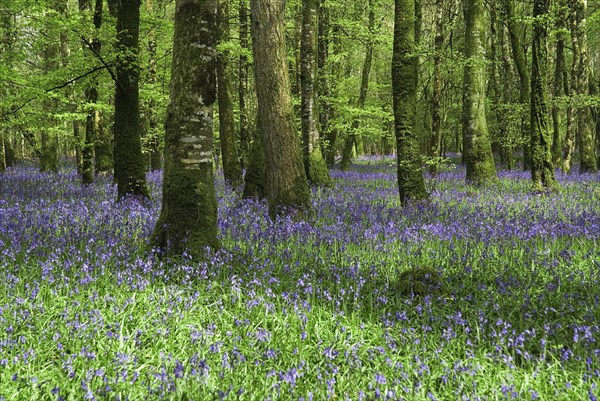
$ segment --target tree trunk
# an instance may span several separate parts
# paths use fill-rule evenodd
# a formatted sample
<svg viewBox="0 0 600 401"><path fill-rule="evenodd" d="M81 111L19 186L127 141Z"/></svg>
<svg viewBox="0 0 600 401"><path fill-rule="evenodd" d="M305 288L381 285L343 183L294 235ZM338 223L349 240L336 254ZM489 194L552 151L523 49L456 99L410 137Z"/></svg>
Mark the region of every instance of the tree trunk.
<svg viewBox="0 0 600 401"><path fill-rule="evenodd" d="M282 213L292 212L300 218L307 218L312 215L311 194L303 165L301 149L294 125L294 115L292 107L290 84L287 67L287 57L285 45L284 0L251 0L251 24L255 79L258 104L258 116L260 136L265 156L265 173L269 211L272 217Z"/></svg>
<svg viewBox="0 0 600 401"><path fill-rule="evenodd" d="M421 158L419 150L419 139L415 127L417 93L418 59L415 53L415 0L395 0L395 17L392 71L393 102L397 150L397 170L399 194L403 206L413 200L427 199L422 172Z"/></svg>
<svg viewBox="0 0 600 401"><path fill-rule="evenodd" d="M368 6L369 8L369 15L368 28L369 36L366 47L366 52L361 75L361 83L358 100L357 101L357 108L361 109L364 108L368 92L369 80L373 57L374 43L373 39L375 23L374 0L369 0ZM353 150L357 142L357 137L356 132L360 125L360 120L356 117L352 123L350 130L345 140L342 152L341 170L346 171L349 169L353 155Z"/></svg>
<svg viewBox="0 0 600 401"><path fill-rule="evenodd" d="M93 182L95 173L94 168L94 164L95 154L94 150L96 139L98 136L98 127L97 122L99 110L90 109L86 118L85 133L82 149L82 162L81 175L83 184L89 184ZM100 54L101 44L95 33L92 38L86 40L83 46L85 52L91 52L90 59ZM92 105L96 104L98 100L97 80L93 80L90 84L84 91L86 102ZM95 0L95 5L93 15L93 21L95 32L98 32L102 24L102 12L103 4L102 0ZM79 9L82 14L86 14L90 12L91 6L90 0L79 0Z"/></svg>
<svg viewBox="0 0 600 401"><path fill-rule="evenodd" d="M588 55L586 28L586 18L587 0L569 0L572 44L573 50L573 64L571 94L573 98L580 96L587 96L589 93L589 79L590 71ZM578 104L576 120L577 140L579 145L580 161L580 172L595 172L597 168L594 144L592 122L590 107L585 104ZM577 103L582 103L584 99L580 99Z"/></svg>
<svg viewBox="0 0 600 401"><path fill-rule="evenodd" d="M524 158L524 169L527 170L530 168L529 141L529 121L527 109L530 101L530 78L527 66L524 48L521 42L522 33L520 28L517 23L514 9L515 5L514 0L505 0L506 21L508 28L514 62L519 76L520 87L519 94L519 103L526 109L523 111L521 128L523 144Z"/></svg>
<svg viewBox="0 0 600 401"><path fill-rule="evenodd" d="M42 128L41 137L41 145L40 172L58 172L58 140L57 136L58 124L54 116L57 111L58 104L57 100L50 97L44 100L44 109L48 117L46 126ZM51 27L48 27L48 31L49 39L46 43L44 49L44 70L46 74L59 69L60 41L58 39L59 34ZM55 11L60 13L60 7L59 0L54 0L51 4L51 8ZM55 34L57 38L54 41L52 38Z"/></svg>
<svg viewBox="0 0 600 401"><path fill-rule="evenodd" d="M139 107L139 72L138 57L139 43L140 3L136 0L119 0L117 11L117 42L118 54L116 66L116 80L114 122L115 152L115 177L117 184L117 194L119 200L127 196L148 198L148 189L146 184L145 163L141 147L141 127Z"/></svg>
<svg viewBox="0 0 600 401"><path fill-rule="evenodd" d="M552 143L552 136L547 124L547 116L548 112L546 90L547 44L547 30L545 25L549 7L549 0L534 0L533 15L534 20L533 27L532 54L531 83L531 124L531 146L532 164L531 173L533 188L537 190L553 188L556 183L552 161L551 147Z"/></svg>
<svg viewBox="0 0 600 401"><path fill-rule="evenodd" d="M334 99L337 95L338 89L336 80L341 76L341 63L338 58L341 53L341 45L340 28L338 24L335 24L332 29L332 34L333 50L334 56L331 64L331 71L334 78L331 82L329 89L330 96ZM325 152L325 161L328 166L333 166L335 162L336 150L336 144L339 132L339 128L335 127L328 127L328 129L324 131L324 138L326 143ZM331 120L335 117L335 109L333 105L328 102L327 107L327 111L328 119Z"/></svg>
<svg viewBox="0 0 600 401"><path fill-rule="evenodd" d="M315 54L317 18L318 0L306 0L303 2L302 19L301 60L301 120L303 143L303 155L305 171L309 182L318 186L326 186L331 184L331 178L321 152L320 136L318 124L317 110L315 100L316 71Z"/></svg>
<svg viewBox="0 0 600 401"><path fill-rule="evenodd" d="M483 0L465 0L464 5L465 31L465 55L466 61L464 69L463 106L463 149L466 168L466 181L475 184L483 184L496 178L496 172L488 132L485 109L485 79L484 74L485 70L483 45L484 41L484 23Z"/></svg>
<svg viewBox="0 0 600 401"><path fill-rule="evenodd" d="M145 113L147 121L148 132L145 133L146 139L148 158L148 167L150 171L161 170L160 132L157 115L155 110L157 106L156 101L151 97L147 103L147 109ZM148 40L147 44L148 56L148 82L151 86L155 86L157 82L157 63L156 58L157 48L156 33L153 27L148 32ZM146 10L150 15L154 15L154 8L152 0L146 0Z"/></svg>
<svg viewBox="0 0 600 401"><path fill-rule="evenodd" d="M241 51L239 58L239 65L238 74L239 84L238 88L239 110L239 125L240 157L242 169L248 166L249 160L251 137L247 106L248 80L248 69L249 67L247 53L249 51L248 30L248 13L246 0L240 0L239 9L239 36Z"/></svg>
<svg viewBox="0 0 600 401"><path fill-rule="evenodd" d="M220 144L225 182L233 188L239 188L243 183L242 170L237 150L234 114L234 109L232 96L231 79L228 66L230 55L229 51L223 50L218 53L216 72L217 76L218 98ZM217 22L218 26L219 43L223 44L229 42L229 0L218 0Z"/></svg>
<svg viewBox="0 0 600 401"><path fill-rule="evenodd" d="M328 142L327 138L330 128L329 124L332 108L329 98L330 94L329 75L327 70L329 50L329 33L330 29L329 18L329 10L326 4L326 0L319 0L319 11L317 41L317 78L318 82L317 93L317 105L319 109L319 125L321 137L321 150L327 164L329 164L326 159L330 144Z"/></svg>
<svg viewBox="0 0 600 401"><path fill-rule="evenodd" d="M442 121L441 110L441 100L442 80L441 67L444 39L443 18L444 0L436 0L434 51L433 89L431 111L432 109L432 129L430 138L429 157L440 157L442 150L442 144L441 125Z"/></svg>
<svg viewBox="0 0 600 401"><path fill-rule="evenodd" d="M167 110L165 146L165 162L162 209L152 236L152 246L166 256L188 254L195 256L205 256L207 247L216 248L220 246L217 237L217 203L215 193L212 161L213 109L216 91L215 73L216 53L216 20L217 0L177 0L176 5L170 102Z"/></svg>
<svg viewBox="0 0 600 401"><path fill-rule="evenodd" d="M565 35L561 32L565 27L566 17L565 12L566 2L561 0L559 4L558 11L556 16L556 48L553 89L553 93L552 120L553 130L552 153L553 165L562 167L563 163L562 157L563 141L563 137L561 131L561 118L560 107L558 103L558 99L567 94L564 90L565 83L564 80L566 73L564 49L565 49Z"/></svg>

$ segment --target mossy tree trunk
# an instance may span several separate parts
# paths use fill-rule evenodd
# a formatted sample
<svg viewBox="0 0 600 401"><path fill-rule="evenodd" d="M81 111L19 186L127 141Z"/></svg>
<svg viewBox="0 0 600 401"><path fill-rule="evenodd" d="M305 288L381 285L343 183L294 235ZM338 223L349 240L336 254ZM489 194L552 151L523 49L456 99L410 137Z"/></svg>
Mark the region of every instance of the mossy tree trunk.
<svg viewBox="0 0 600 401"><path fill-rule="evenodd" d="M571 87L571 94L572 98L582 97L589 95L589 84L590 68L589 64L586 28L586 20L587 0L569 0L571 33L573 53L573 83ZM577 111L576 122L577 141L579 145L580 161L580 172L595 172L597 168L594 144L594 134L592 126L592 120L590 107L584 103L583 99L578 99L576 107Z"/></svg>
<svg viewBox="0 0 600 401"><path fill-rule="evenodd" d="M329 75L327 69L330 63L328 59L329 55L330 33L330 12L327 4L327 0L319 0L318 22L317 35L317 96L317 105L319 109L319 125L321 140L321 149L323 157L326 161L326 164L329 164L326 159L329 146L327 139L328 132L330 129L330 122L332 106L329 99L330 91Z"/></svg>
<svg viewBox="0 0 600 401"><path fill-rule="evenodd" d="M530 109L531 119L530 123L531 131L531 171L532 183L535 190L553 188L556 184L551 152L552 136L547 123L548 110L546 93L547 43L547 36L546 19L548 15L549 0L535 0L533 8L533 26L531 84L531 104Z"/></svg>
<svg viewBox="0 0 600 401"><path fill-rule="evenodd" d="M177 0L176 5L170 102L167 110L165 146L165 165L163 187L163 200L161 212L152 235L152 246L165 256L180 255L185 252L193 256L204 256L207 249L220 247L217 237L217 205L215 193L212 155L213 105L216 99L216 79L215 75L216 53L216 22L217 0Z"/></svg>
<svg viewBox="0 0 600 401"><path fill-rule="evenodd" d="M340 54L342 53L341 32L339 24L334 24L331 29L332 39L332 48L334 57L332 57L331 64L331 73L333 77L330 85L328 85L329 96L333 98L337 96L339 91L337 82L339 77L343 74L342 69L342 64L340 60ZM328 128L323 131L323 136L326 143L324 158L328 166L333 166L335 162L336 151L337 147L337 142L339 131L339 127L332 127L328 123ZM336 109L332 103L327 102L326 109L328 120L334 120L336 113Z"/></svg>
<svg viewBox="0 0 600 401"><path fill-rule="evenodd" d="M118 54L116 66L116 83L114 117L114 134L115 142L114 163L115 177L117 184L117 195L119 199L129 196L148 198L148 190L146 182L145 169L146 164L141 150L141 138L142 128L140 118L139 89L139 78L140 74L138 62L139 42L140 4L138 0L119 0L117 10L117 44Z"/></svg>
<svg viewBox="0 0 600 401"><path fill-rule="evenodd" d="M289 76L288 77L284 18L285 0L251 0L251 25L255 80L258 105L258 118L259 134L265 157L265 179L270 216L291 212L299 218L309 218L312 214L311 194L303 164L300 142L295 130Z"/></svg>
<svg viewBox="0 0 600 401"><path fill-rule="evenodd" d="M485 108L485 68L483 44L484 40L484 23L483 0L464 0L465 35L465 58L463 92L463 156L466 166L466 181L478 185L496 179L496 172L488 132Z"/></svg>
<svg viewBox="0 0 600 401"><path fill-rule="evenodd" d="M522 122L521 127L524 156L524 169L527 170L530 168L529 140L529 115L528 110L530 99L530 79L529 72L526 60L525 49L521 39L523 37L521 28L518 23L515 11L515 0L504 0L506 22L508 29L513 57L514 62L519 78L519 102L525 109L522 116Z"/></svg>
<svg viewBox="0 0 600 401"><path fill-rule="evenodd" d="M368 92L370 74L373 60L374 42L373 38L375 27L375 13L374 8L375 4L375 0L369 0L368 5L369 10L368 25L369 38L367 40L365 56L361 76L361 82L357 104L358 109L364 108ZM346 137L342 151L341 170L346 172L350 166L354 152L354 148L357 144L357 136L356 132L360 125L360 120L355 118Z"/></svg>
<svg viewBox="0 0 600 401"><path fill-rule="evenodd" d="M425 189L419 145L419 138L415 128L417 95L418 61L415 45L415 0L395 0L395 17L392 71L393 102L397 151L397 167L398 185L401 203L405 205L413 200L427 199L427 193Z"/></svg>
<svg viewBox="0 0 600 401"><path fill-rule="evenodd" d="M301 118L303 145L303 155L305 171L309 182L318 186L325 186L330 185L331 181L327 167L321 151L320 135L318 124L318 114L315 100L316 72L315 53L317 24L318 0L307 0L303 1L302 20L301 59Z"/></svg>
<svg viewBox="0 0 600 401"><path fill-rule="evenodd" d="M243 183L242 170L237 149L232 88L231 75L229 71L229 64L230 54L227 50L222 50L218 53L216 72L217 76L218 98L220 144L222 161L225 180L227 184L234 188L240 187ZM219 0L217 14L219 43L224 44L229 41L229 0Z"/></svg>
<svg viewBox="0 0 600 401"><path fill-rule="evenodd" d="M552 152L553 166L562 167L562 162L563 138L561 126L562 122L561 115L561 108L558 103L560 97L567 95L568 91L565 91L567 83L566 75L565 52L565 37L564 30L567 17L566 12L566 2L562 0L558 3L558 8L555 17L556 23L555 27L556 31L555 52L553 92L552 93L554 100L551 113L552 117L552 129L553 133Z"/></svg>

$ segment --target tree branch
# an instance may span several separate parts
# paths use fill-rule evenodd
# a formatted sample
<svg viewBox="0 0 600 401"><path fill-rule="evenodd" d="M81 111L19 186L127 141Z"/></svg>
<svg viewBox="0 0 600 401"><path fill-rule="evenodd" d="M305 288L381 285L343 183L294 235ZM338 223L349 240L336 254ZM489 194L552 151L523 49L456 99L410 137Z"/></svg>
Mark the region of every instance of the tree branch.
<svg viewBox="0 0 600 401"><path fill-rule="evenodd" d="M101 65L103 66L98 66L78 76L68 80L60 84L44 90L44 93L48 93L65 87L72 83L77 81L99 71L104 69L108 69L108 65ZM8 111L2 114L0 114L0 118L5 118L11 115L15 114L26 106L30 103L38 98L38 96L34 96Z"/></svg>

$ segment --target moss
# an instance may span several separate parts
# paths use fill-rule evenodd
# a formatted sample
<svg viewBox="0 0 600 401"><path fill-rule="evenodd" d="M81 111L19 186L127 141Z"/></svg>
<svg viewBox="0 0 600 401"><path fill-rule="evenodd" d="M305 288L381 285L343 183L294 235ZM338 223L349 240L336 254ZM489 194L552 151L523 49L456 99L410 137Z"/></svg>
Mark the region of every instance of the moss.
<svg viewBox="0 0 600 401"><path fill-rule="evenodd" d="M319 186L331 186L331 178L327 166L323 157L319 146L316 146L313 150L309 156L308 163L309 181L313 184Z"/></svg>
<svg viewBox="0 0 600 401"><path fill-rule="evenodd" d="M440 274L437 270L429 267L418 267L407 270L401 273L398 278L395 286L399 295L406 296L414 295L417 296L422 296L445 293L445 287Z"/></svg>
<svg viewBox="0 0 600 401"><path fill-rule="evenodd" d="M205 183L212 182L212 166L208 165L200 170L186 170L180 167L171 167L165 175L163 189L163 208L150 242L154 248L159 250L166 256L181 255L184 251L193 256L204 256L207 247L215 249L221 247L217 237L217 205L214 187Z"/></svg>

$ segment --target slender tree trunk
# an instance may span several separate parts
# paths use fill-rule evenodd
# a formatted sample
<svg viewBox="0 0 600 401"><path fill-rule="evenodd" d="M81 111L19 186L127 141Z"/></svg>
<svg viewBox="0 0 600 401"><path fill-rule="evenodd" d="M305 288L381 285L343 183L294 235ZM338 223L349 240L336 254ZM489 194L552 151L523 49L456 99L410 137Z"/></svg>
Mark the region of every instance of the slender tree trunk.
<svg viewBox="0 0 600 401"><path fill-rule="evenodd" d="M303 2L302 21L301 58L301 119L303 143L303 155L305 171L309 182L319 186L327 186L332 182L329 173L321 152L320 136L318 124L318 114L315 100L316 72L315 53L318 4L318 0L306 0Z"/></svg>
<svg viewBox="0 0 600 401"><path fill-rule="evenodd" d="M321 136L321 151L325 160L330 146L327 139L328 133L330 129L329 123L332 109L329 98L330 94L329 75L327 70L328 62L330 37L329 36L330 27L329 20L329 10L326 4L326 0L319 0L319 11L317 41L317 78L318 82L317 93L317 105L319 109L319 124Z"/></svg>
<svg viewBox="0 0 600 401"><path fill-rule="evenodd" d="M246 52L250 51L248 37L248 17L247 0L239 0L239 36L241 51L239 58L239 62L238 77L239 81L238 88L239 112L239 129L241 165L243 169L248 166L249 160L251 137L247 106L248 80L248 70L249 66Z"/></svg>
<svg viewBox="0 0 600 401"><path fill-rule="evenodd" d="M533 186L535 190L553 188L556 183L552 161L551 147L552 143L552 136L547 124L547 116L548 112L546 91L547 43L547 30L545 25L549 7L549 0L534 0L533 15L534 20L533 27L532 54L531 83L531 143L532 165L531 173Z"/></svg>
<svg viewBox="0 0 600 401"><path fill-rule="evenodd" d="M440 157L442 150L442 144L441 125L442 121L441 108L442 74L441 69L444 38L443 20L444 0L436 0L435 17L434 60L432 106L431 104L432 116L432 130L430 138L429 153L429 157Z"/></svg>
<svg viewBox="0 0 600 401"><path fill-rule="evenodd" d="M524 108L521 127L524 156L524 170L530 170L529 139L529 115L528 110L530 99L530 78L526 60L524 48L521 42L522 33L520 28L517 23L514 9L515 5L514 0L505 0L506 24L507 22L514 62L519 76L520 87L519 94L519 102Z"/></svg>
<svg viewBox="0 0 600 401"><path fill-rule="evenodd" d="M392 72L393 101L397 150L397 170L399 194L402 205L406 205L413 200L427 199L422 172L421 158L419 150L419 139L415 128L417 93L418 65L418 58L415 54L415 0L396 0L395 5L394 45L393 49Z"/></svg>
<svg viewBox="0 0 600 401"><path fill-rule="evenodd" d="M586 29L586 18L587 0L569 0L572 44L573 50L573 73L571 92L572 97L585 96L589 94L589 74L590 76L588 53ZM584 104L577 106L576 126L580 157L580 172L595 172L597 168L594 144L591 113L589 106Z"/></svg>
<svg viewBox="0 0 600 401"><path fill-rule="evenodd" d="M556 30L559 32L556 34L554 76L553 89L552 124L553 135L552 150L553 165L563 167L562 155L563 145L563 136L561 132L561 109L558 103L558 99L568 94L564 90L565 83L564 80L566 73L565 57L564 53L565 45L565 39L564 34L560 32L565 28L566 17L566 1L560 0L559 7L556 17Z"/></svg>
<svg viewBox="0 0 600 401"><path fill-rule="evenodd" d="M228 67L229 63L230 54L227 50L222 50L218 53L216 72L217 76L219 120L220 144L224 175L226 181L231 187L236 188L240 187L243 183L242 170L238 155L236 139L236 133L231 78ZM217 16L219 43L227 43L229 39L229 0L219 0Z"/></svg>
<svg viewBox="0 0 600 401"><path fill-rule="evenodd" d="M463 107L463 144L464 158L466 165L466 180L471 183L478 184L483 184L496 178L496 172L488 132L485 109L485 79L484 74L485 70L483 45L484 41L484 23L483 0L464 0L465 33L465 55L466 61L464 70Z"/></svg>
<svg viewBox="0 0 600 401"><path fill-rule="evenodd" d="M148 132L145 133L146 139L148 158L148 167L150 171L161 170L160 132L156 110L157 106L155 99L150 98L147 103L146 117L147 121ZM152 27L148 32L148 40L147 44L148 56L148 84L155 86L157 82L157 43L155 30ZM153 0L146 0L145 4L146 10L150 15L154 15L154 9Z"/></svg>
<svg viewBox="0 0 600 401"><path fill-rule="evenodd" d="M95 173L94 169L95 149L95 144L98 133L97 131L98 127L97 122L99 110L91 109L86 117L85 132L82 149L82 162L81 175L83 184L89 184L93 182ZM92 38L86 39L86 43L83 44L84 52L90 52L89 58L93 58L100 54L101 44L95 32ZM103 3L102 0L95 0L93 15L93 24L96 32L101 28L102 22ZM84 91L86 102L92 105L98 102L98 94L97 83L94 79ZM82 14L88 14L91 10L91 0L79 0L79 9Z"/></svg>
<svg viewBox="0 0 600 401"><path fill-rule="evenodd" d="M300 143L294 127L294 115L292 106L285 45L284 0L251 0L251 23L255 79L258 104L258 118L260 130L260 138L264 149L267 196L271 216L292 212L299 218L309 218L312 214L311 195L303 165Z"/></svg>
<svg viewBox="0 0 600 401"><path fill-rule="evenodd" d="M215 194L212 158L213 105L216 99L216 79L215 75L217 26L216 22L217 0L177 0L176 5L170 102L167 110L165 146L165 164L162 208L152 236L152 244L155 249L168 256L186 253L195 256L205 256L207 247L216 248L220 246L217 236L217 203Z"/></svg>
<svg viewBox="0 0 600 401"><path fill-rule="evenodd" d="M47 125L42 129L41 136L41 145L40 172L58 172L58 141L57 132L59 124L54 117L54 113L57 112L58 103L56 99L49 98L44 101L44 109L48 116ZM60 34L52 27L48 27L48 34L51 38L45 43L44 54L44 69L46 73L56 71L59 67L60 43L59 38ZM57 13L61 12L60 0L54 0L51 4L51 8ZM53 41L52 36L56 37Z"/></svg>
<svg viewBox="0 0 600 401"><path fill-rule="evenodd" d="M361 83L357 105L357 109L363 109L367 98L370 74L373 58L374 43L373 39L375 23L374 0L369 0L368 6L369 8L369 15L368 28L369 36L366 47L366 52L361 75ZM353 150L357 142L357 137L356 132L360 125L360 120L356 117L352 123L350 130L345 140L342 155L341 167L342 171L346 171L349 169L353 155Z"/></svg>
<svg viewBox="0 0 600 401"><path fill-rule="evenodd" d="M336 80L340 77L340 73L342 66L339 57L341 53L341 45L340 28L338 24L335 24L332 28L332 37L334 58L333 56L331 64L331 73L334 78L333 78L329 87L329 92L331 97L334 98L337 96L338 88ZM324 138L327 145L325 152L325 161L328 166L334 166L335 160L339 128L335 127L330 127L324 131ZM333 104L329 103L327 112L329 120L333 120L335 116L336 111Z"/></svg>
<svg viewBox="0 0 600 401"><path fill-rule="evenodd" d="M117 10L117 46L119 52L116 65L116 84L114 117L115 157L115 177L117 184L117 194L119 199L129 196L148 198L148 189L146 184L145 163L141 147L141 127L139 107L139 70L138 59L139 41L140 3L136 0L119 0Z"/></svg>

